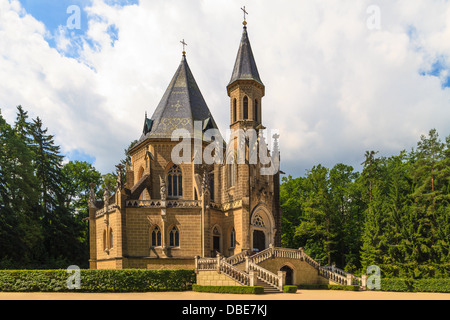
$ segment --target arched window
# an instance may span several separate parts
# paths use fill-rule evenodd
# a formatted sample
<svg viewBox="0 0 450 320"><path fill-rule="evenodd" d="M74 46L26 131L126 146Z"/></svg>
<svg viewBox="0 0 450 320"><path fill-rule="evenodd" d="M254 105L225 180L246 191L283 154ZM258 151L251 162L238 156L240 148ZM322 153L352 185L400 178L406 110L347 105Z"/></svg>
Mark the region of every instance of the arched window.
<svg viewBox="0 0 450 320"><path fill-rule="evenodd" d="M255 98L254 105L254 120L258 122L258 102Z"/></svg>
<svg viewBox="0 0 450 320"><path fill-rule="evenodd" d="M151 234L151 246L154 247L160 247L161 245L161 232L159 227L157 226L155 226Z"/></svg>
<svg viewBox="0 0 450 320"><path fill-rule="evenodd" d="M169 246L172 247L179 247L179 233L178 229L174 226L171 230L169 236Z"/></svg>
<svg viewBox="0 0 450 320"><path fill-rule="evenodd" d="M235 184L235 175L236 165L236 161L234 157L230 157L228 163L228 187L233 187Z"/></svg>
<svg viewBox="0 0 450 320"><path fill-rule="evenodd" d="M215 190L214 187L214 172L210 172L212 173L209 173L209 180L210 196L210 200L213 201L214 201L215 198L214 197Z"/></svg>
<svg viewBox="0 0 450 320"><path fill-rule="evenodd" d="M176 165L174 165L170 170L169 169L167 181L168 179L168 197L174 198L178 198L182 197L183 192L182 191L182 173L180 168Z"/></svg>
<svg viewBox="0 0 450 320"><path fill-rule="evenodd" d="M236 244L236 235L234 227L231 231L230 236L230 248L235 248Z"/></svg>
<svg viewBox="0 0 450 320"><path fill-rule="evenodd" d="M107 250L107 234L106 230L104 230L103 235L103 249L104 251Z"/></svg>
<svg viewBox="0 0 450 320"><path fill-rule="evenodd" d="M237 101L235 98L233 101L233 122L236 122L237 120Z"/></svg>
<svg viewBox="0 0 450 320"><path fill-rule="evenodd" d="M112 228L110 228L109 235L109 248L113 248L113 243L114 245L113 238L113 232Z"/></svg>
<svg viewBox="0 0 450 320"><path fill-rule="evenodd" d="M246 95L243 100L243 117L244 119L248 119L248 98Z"/></svg>

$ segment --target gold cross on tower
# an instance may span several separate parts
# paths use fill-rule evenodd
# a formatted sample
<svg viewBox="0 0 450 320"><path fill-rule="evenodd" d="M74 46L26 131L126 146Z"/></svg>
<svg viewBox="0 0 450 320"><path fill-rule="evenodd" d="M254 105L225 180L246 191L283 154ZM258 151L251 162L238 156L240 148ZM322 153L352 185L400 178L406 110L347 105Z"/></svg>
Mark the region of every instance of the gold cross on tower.
<svg viewBox="0 0 450 320"><path fill-rule="evenodd" d="M185 50L185 46L187 46L187 44L184 39L181 41L179 42L182 43L183 47L183 55L187 54L186 53Z"/></svg>
<svg viewBox="0 0 450 320"><path fill-rule="evenodd" d="M246 25L247 24L246 19L246 15L248 15L248 12L246 10L245 6L242 8L241 9L244 13L244 20L243 24Z"/></svg>

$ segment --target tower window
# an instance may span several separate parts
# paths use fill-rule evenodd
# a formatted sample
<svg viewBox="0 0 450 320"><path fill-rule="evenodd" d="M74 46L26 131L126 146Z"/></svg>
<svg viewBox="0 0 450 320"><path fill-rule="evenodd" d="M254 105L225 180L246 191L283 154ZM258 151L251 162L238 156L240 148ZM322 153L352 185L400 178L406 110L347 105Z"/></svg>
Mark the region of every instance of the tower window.
<svg viewBox="0 0 450 320"><path fill-rule="evenodd" d="M258 121L258 102L255 98L254 105L254 119L257 123Z"/></svg>
<svg viewBox="0 0 450 320"><path fill-rule="evenodd" d="M248 119L248 97L244 97L243 102L243 117L244 119Z"/></svg>
<svg viewBox="0 0 450 320"><path fill-rule="evenodd" d="M182 173L180 167L176 165L175 165L169 170L168 175L168 197L175 198L183 197L182 196Z"/></svg>
<svg viewBox="0 0 450 320"><path fill-rule="evenodd" d="M233 122L236 122L237 120L237 101L235 98L233 101Z"/></svg>

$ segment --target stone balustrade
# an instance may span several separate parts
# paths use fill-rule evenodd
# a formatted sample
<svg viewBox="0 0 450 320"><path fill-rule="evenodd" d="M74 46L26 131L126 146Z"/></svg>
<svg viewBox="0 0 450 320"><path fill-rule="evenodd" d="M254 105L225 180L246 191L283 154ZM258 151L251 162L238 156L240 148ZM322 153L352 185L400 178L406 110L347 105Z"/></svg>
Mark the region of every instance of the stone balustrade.
<svg viewBox="0 0 450 320"><path fill-rule="evenodd" d="M276 258L298 259L304 261L316 269L319 275L324 277L335 283L342 285L358 285L364 289L367 281L367 276L357 277L341 269L331 266L322 266L308 255L304 252L302 248L297 249L277 248L269 245L269 248L251 256L244 252L239 253L226 259L222 258L218 254L217 258L202 258L196 257L195 265L196 271L203 270L216 270L225 274L232 278L236 281L244 285L248 285L253 282L253 273L259 279L280 290L282 290L285 283L285 273L280 271L278 275L258 265L267 259ZM245 272L238 269L233 265L245 262Z"/></svg>
<svg viewBox="0 0 450 320"><path fill-rule="evenodd" d="M348 283L348 277L337 273L327 269L323 268L319 268L319 274L324 277L338 284L343 285L347 285Z"/></svg>
<svg viewBox="0 0 450 320"><path fill-rule="evenodd" d="M259 279L280 290L280 292L283 288L285 279L284 275L284 271L277 275L255 264L250 262L248 265L248 270L250 271L254 271L256 274L258 279Z"/></svg>
<svg viewBox="0 0 450 320"><path fill-rule="evenodd" d="M248 255L246 251L243 251L239 253L227 258L226 259L227 262L232 265L235 265L245 261L246 260L246 256Z"/></svg>
<svg viewBox="0 0 450 320"><path fill-rule="evenodd" d="M217 259L215 258L203 258L195 257L195 270L197 273L200 269L202 271L211 270L217 270Z"/></svg>
<svg viewBox="0 0 450 320"><path fill-rule="evenodd" d="M225 259L221 259L219 263L219 269L218 267L219 272L221 272L227 275L239 283L246 286L250 286L251 284L250 277L249 273L246 273L240 270L228 263L227 263Z"/></svg>

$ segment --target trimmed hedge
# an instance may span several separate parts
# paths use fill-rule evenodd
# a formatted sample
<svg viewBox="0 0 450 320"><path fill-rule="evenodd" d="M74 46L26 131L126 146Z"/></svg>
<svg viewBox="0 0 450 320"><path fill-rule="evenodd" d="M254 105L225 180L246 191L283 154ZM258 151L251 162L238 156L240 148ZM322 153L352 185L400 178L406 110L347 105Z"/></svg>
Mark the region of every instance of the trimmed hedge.
<svg viewBox="0 0 450 320"><path fill-rule="evenodd" d="M296 293L298 289L298 287L293 285L285 285L283 288L283 293Z"/></svg>
<svg viewBox="0 0 450 320"><path fill-rule="evenodd" d="M360 287L357 285L328 285L328 289L333 290L353 291L360 291Z"/></svg>
<svg viewBox="0 0 450 320"><path fill-rule="evenodd" d="M196 285L192 285L192 290L197 292L220 293L243 294L260 294L264 293L264 288L261 286L208 286Z"/></svg>
<svg viewBox="0 0 450 320"><path fill-rule="evenodd" d="M63 270L0 270L0 291L7 292L67 292L71 291L92 292L138 292L161 291L179 291L190 290L192 285L196 280L196 276L194 270L155 270L137 269L115 270L88 270L80 270L81 286L81 290L69 290L67 287L67 280L72 275Z"/></svg>
<svg viewBox="0 0 450 320"><path fill-rule="evenodd" d="M302 284L298 286L299 289L304 290L327 290L329 289L327 284Z"/></svg>
<svg viewBox="0 0 450 320"><path fill-rule="evenodd" d="M304 284L299 286L299 289L306 290L334 290L353 291L359 291L360 289L358 285L339 285L319 284Z"/></svg>
<svg viewBox="0 0 450 320"><path fill-rule="evenodd" d="M446 293L450 293L450 279L408 279L386 278L381 278L381 287L380 291L407 292L427 292Z"/></svg>

